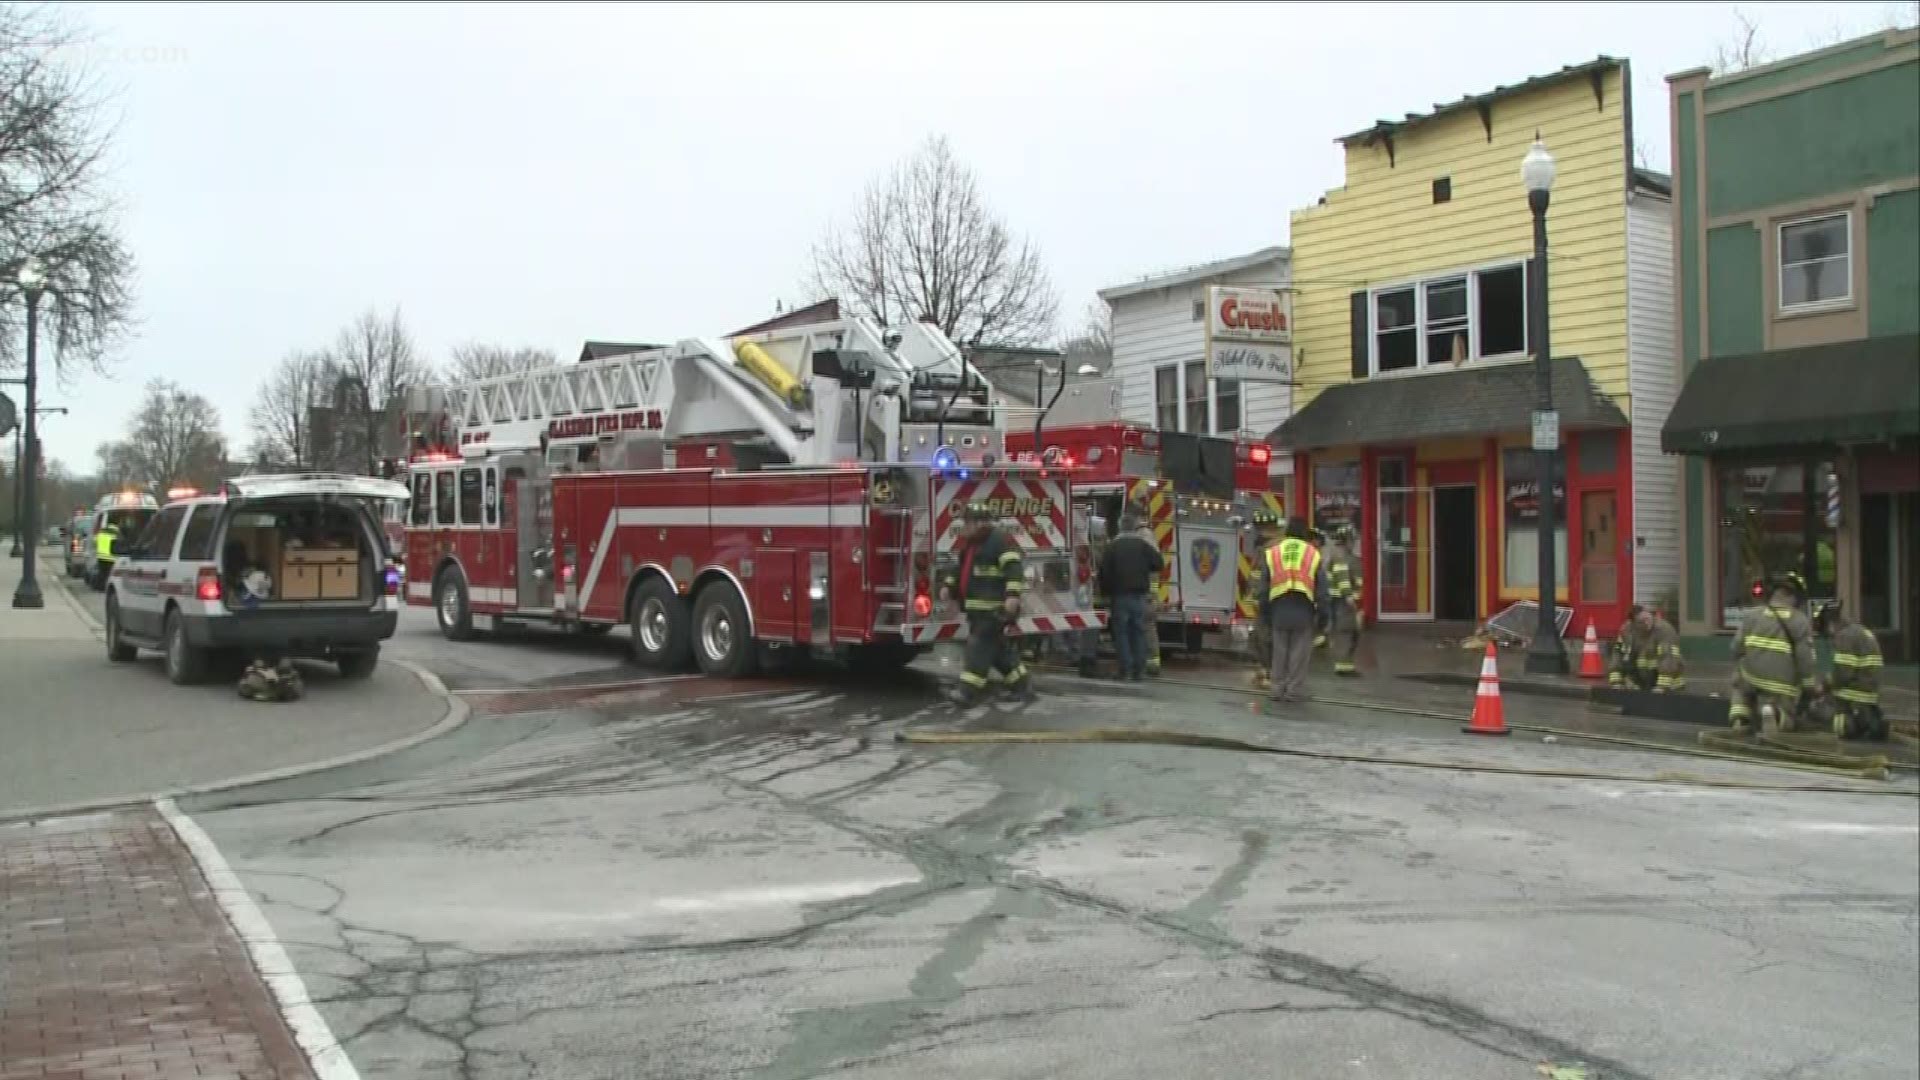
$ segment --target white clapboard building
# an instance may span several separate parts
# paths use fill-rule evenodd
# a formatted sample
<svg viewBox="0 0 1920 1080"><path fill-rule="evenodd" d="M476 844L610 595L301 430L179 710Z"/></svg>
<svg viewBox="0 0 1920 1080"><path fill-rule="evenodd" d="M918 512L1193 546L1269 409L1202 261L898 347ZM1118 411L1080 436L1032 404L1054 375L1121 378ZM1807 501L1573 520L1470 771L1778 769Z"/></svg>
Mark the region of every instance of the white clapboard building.
<svg viewBox="0 0 1920 1080"><path fill-rule="evenodd" d="M1292 387L1289 382L1208 378L1208 292L1210 285L1288 291L1292 288L1290 249L1275 245L1236 257L1161 274L1099 290L1112 315L1112 378L1118 384L1121 419L1171 430L1203 434L1240 435L1262 440L1292 413ZM1281 480L1292 472L1289 455L1273 455L1274 490L1284 490Z"/></svg>

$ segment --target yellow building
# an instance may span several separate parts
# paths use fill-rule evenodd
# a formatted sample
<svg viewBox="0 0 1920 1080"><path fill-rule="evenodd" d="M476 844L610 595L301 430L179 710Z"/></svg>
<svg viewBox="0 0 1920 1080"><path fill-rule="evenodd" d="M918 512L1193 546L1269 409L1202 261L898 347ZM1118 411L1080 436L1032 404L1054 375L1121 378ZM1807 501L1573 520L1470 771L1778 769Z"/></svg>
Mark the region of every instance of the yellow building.
<svg viewBox="0 0 1920 1080"><path fill-rule="evenodd" d="M1533 348L1540 336L1527 298L1534 279L1532 220L1519 165L1537 136L1558 162L1547 219L1553 398L1563 431L1555 485L1560 599L1574 611L1570 630L1611 632L1633 600L1663 604L1676 587L1675 465L1659 451L1659 427L1675 395L1670 189L1666 177L1633 167L1629 65L1604 57L1345 136L1345 184L1291 217L1298 390L1294 415L1271 434L1273 445L1294 455L1302 499L1322 528L1348 522L1358 527L1370 615L1385 620L1480 620L1537 593L1537 495L1530 432L1535 399Z"/></svg>

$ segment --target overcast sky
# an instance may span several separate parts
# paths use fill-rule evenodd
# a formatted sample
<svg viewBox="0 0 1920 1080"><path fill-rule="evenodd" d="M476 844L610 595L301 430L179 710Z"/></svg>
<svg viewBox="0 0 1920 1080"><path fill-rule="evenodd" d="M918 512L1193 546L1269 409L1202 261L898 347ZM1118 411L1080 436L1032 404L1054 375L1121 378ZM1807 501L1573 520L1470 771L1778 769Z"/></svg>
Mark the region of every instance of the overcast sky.
<svg viewBox="0 0 1920 1080"><path fill-rule="evenodd" d="M1656 169L1669 159L1665 75L1708 63L1744 12L1775 52L1791 52L1882 27L1898 3L1078 4L458 5L74 4L97 38L86 58L119 97L114 169L138 270L140 328L107 379L87 374L48 396L73 412L44 426L48 455L91 472L98 442L118 435L149 377L170 377L212 399L238 452L248 443L246 412L262 373L290 349L321 346L362 309L398 306L430 358L465 340L546 346L571 359L583 339L662 340L729 331L799 298L810 245L871 179L932 133L946 133L1012 227L1039 240L1068 316L1103 286L1288 241L1288 214L1342 181L1337 135L1606 53L1632 60L1637 129Z"/></svg>

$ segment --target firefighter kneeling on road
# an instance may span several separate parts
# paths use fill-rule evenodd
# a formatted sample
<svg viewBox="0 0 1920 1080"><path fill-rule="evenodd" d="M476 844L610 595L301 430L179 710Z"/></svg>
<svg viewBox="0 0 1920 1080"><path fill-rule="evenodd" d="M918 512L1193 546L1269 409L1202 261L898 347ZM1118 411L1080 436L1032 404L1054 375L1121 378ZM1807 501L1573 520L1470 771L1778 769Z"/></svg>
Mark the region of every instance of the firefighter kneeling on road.
<svg viewBox="0 0 1920 1080"><path fill-rule="evenodd" d="M1629 610L1628 619L1622 626L1613 646L1608 676L1609 686L1616 688L1634 687L1659 693L1680 691L1685 688L1684 662L1681 655L1679 635L1674 627L1650 608L1635 604Z"/></svg>
<svg viewBox="0 0 1920 1080"><path fill-rule="evenodd" d="M1878 677L1883 664L1883 657L1876 638L1869 629L1845 616L1839 601L1831 601L1820 608L1813 620L1816 633L1829 638L1833 652L1833 671L1828 684L1828 699L1821 702L1821 711L1830 713L1832 729L1838 737L1884 740L1888 737L1888 725L1879 705Z"/></svg>
<svg viewBox="0 0 1920 1080"><path fill-rule="evenodd" d="M1805 582L1798 573L1787 573L1776 579L1768 604L1750 609L1735 636L1731 653L1735 665L1728 718L1735 729L1793 731L1803 696L1811 697L1817 690L1811 623L1800 607L1806 596Z"/></svg>
<svg viewBox="0 0 1920 1080"><path fill-rule="evenodd" d="M1335 676L1358 677L1355 657L1364 617L1361 608L1363 581L1361 564L1353 553L1353 531L1349 525L1335 529L1331 544L1324 550L1330 597L1326 619L1332 636Z"/></svg>
<svg viewBox="0 0 1920 1080"><path fill-rule="evenodd" d="M950 696L957 705L974 705L991 683L1003 683L1012 695L1030 697L1030 674L1015 644L1017 638L1007 631L1019 615L1024 584L1024 571L1020 550L994 522L996 518L988 504L976 502L967 505L957 574L943 582L940 595L943 603L959 597L966 613L968 630L961 684Z"/></svg>

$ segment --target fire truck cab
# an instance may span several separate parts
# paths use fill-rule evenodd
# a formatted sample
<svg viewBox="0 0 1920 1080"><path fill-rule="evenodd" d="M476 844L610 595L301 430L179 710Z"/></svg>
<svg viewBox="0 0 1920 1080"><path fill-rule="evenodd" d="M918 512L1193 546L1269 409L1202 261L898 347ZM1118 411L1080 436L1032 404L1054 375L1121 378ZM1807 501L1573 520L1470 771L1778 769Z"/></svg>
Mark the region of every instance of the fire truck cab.
<svg viewBox="0 0 1920 1080"><path fill-rule="evenodd" d="M1002 429L985 380L939 330L923 322L890 329L850 319L721 339L692 338L670 346L414 393L408 409L416 432L406 530L409 603L433 605L443 634L460 640L481 622L543 622L592 635L628 624L635 658L648 665L738 676L796 652L829 652L860 665L902 666L934 643L966 636L959 604L941 602L939 582L957 563L963 512L970 502L988 502L1023 555L1026 581L1019 633L1046 634L1099 627L1103 618L1091 603L1089 550L1073 524L1067 471L1007 461Z"/></svg>
<svg viewBox="0 0 1920 1080"><path fill-rule="evenodd" d="M1076 505L1091 523L1095 561L1126 515L1137 515L1151 532L1165 563L1155 597L1161 644L1198 652L1209 633L1232 632L1234 621L1255 618L1258 607L1248 595L1257 547L1252 521L1259 510L1282 516L1282 498L1268 489L1269 447L1251 440L1162 431L1143 425L1115 421L1050 427L1007 433L1008 450L1016 457L1072 470Z"/></svg>

